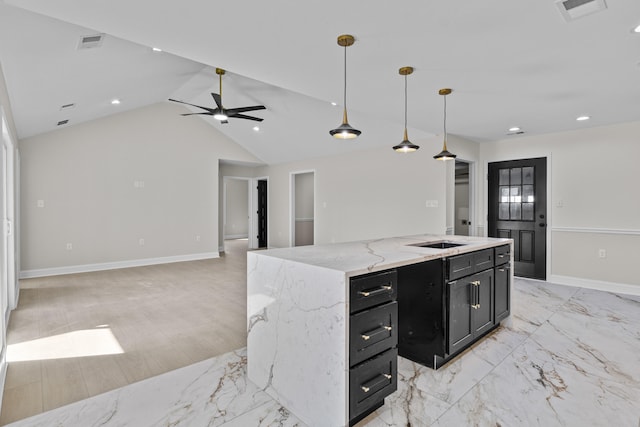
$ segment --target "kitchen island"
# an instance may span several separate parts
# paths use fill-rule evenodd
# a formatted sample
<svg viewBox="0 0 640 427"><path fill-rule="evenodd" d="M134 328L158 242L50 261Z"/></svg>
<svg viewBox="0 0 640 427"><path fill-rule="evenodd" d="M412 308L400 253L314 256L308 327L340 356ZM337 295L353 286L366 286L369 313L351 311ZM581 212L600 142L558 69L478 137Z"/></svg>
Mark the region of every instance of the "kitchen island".
<svg viewBox="0 0 640 427"><path fill-rule="evenodd" d="M352 424L384 403L384 397L395 390L397 354L408 357L436 368L488 332L508 315L511 282L512 240L457 236L417 235L357 242L255 251L248 253L247 357L249 378L309 425L342 426ZM429 297L432 303L417 308L404 300L421 301L410 292L420 286L420 275L428 271L425 281L429 288L440 289L443 310L435 315L442 320L435 335L442 349L431 355L432 342L415 341L421 330L409 321L401 322L409 313L432 313L433 295ZM499 296L494 282L500 273L503 281ZM440 274L432 274L434 267L439 267ZM420 266L422 270L414 271L412 266ZM497 263L498 258L504 259L504 264ZM417 319L414 324L427 323Z"/></svg>

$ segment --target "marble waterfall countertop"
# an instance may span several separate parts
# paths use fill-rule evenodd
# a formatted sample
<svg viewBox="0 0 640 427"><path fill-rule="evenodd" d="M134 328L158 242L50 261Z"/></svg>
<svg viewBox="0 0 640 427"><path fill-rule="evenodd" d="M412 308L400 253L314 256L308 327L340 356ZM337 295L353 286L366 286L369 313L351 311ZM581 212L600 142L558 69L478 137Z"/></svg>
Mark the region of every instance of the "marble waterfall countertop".
<svg viewBox="0 0 640 427"><path fill-rule="evenodd" d="M447 235L424 234L418 235L377 239L352 242L264 250L255 253L265 256L326 268L343 272L349 277L434 259L442 258L511 243L512 239ZM415 246L416 244L437 242L446 241L465 244L464 245L445 249L438 249Z"/></svg>

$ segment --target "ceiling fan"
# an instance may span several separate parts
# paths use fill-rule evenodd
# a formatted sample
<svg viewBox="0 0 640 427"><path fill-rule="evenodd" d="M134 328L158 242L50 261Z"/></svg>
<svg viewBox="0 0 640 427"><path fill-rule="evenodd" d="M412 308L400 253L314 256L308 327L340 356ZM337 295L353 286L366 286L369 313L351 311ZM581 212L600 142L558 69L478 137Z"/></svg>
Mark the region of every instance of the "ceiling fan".
<svg viewBox="0 0 640 427"><path fill-rule="evenodd" d="M212 93L211 94L216 104L217 108L211 108L188 103L186 102L173 99L168 100L189 105L206 110L205 112L180 114L183 116L196 115L210 115L224 124L228 123L228 118L235 118L251 120L260 122L264 119L243 114L244 112L267 109L263 105L233 108L224 108L222 102L222 77L225 73L225 70L216 67L216 72L219 76L219 80L220 94Z"/></svg>

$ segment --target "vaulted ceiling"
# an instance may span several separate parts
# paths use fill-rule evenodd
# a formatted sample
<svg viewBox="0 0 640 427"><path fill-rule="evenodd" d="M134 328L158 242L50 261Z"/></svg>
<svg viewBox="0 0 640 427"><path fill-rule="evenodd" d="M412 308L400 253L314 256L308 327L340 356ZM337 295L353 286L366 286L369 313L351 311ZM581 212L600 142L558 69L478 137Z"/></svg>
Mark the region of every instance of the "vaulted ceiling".
<svg viewBox="0 0 640 427"><path fill-rule="evenodd" d="M518 126L526 136L640 120L640 34L632 30L640 25L640 1L632 0L569 1L574 16L589 12L599 3L606 8L567 21L555 0L516 2L512 0L459 1L431 0L365 0L305 2L291 0L218 2L207 0L109 0L0 0L0 58L20 139L57 129L59 121L68 120L67 126L173 98L201 105L214 105L209 92L219 92L215 67L224 68L224 104L228 107L263 104L268 108L254 114L265 119L254 131L255 122L235 119L224 125L208 117L192 116L183 120L206 120L269 164L399 143L403 137L404 81L397 69L412 65L416 71L408 77L408 122L411 141L435 141L443 126L443 100L436 92L443 87L454 88L447 100L447 128L450 133L479 142L520 137L507 129ZM353 33L357 42L347 50L349 122L364 133L354 141L335 141L327 132L341 123L344 50L335 43L338 34ZM81 36L105 33L102 46L91 49L77 49ZM575 121L581 115L591 116L589 121ZM424 149L439 151L438 142ZM120 105L110 104L117 97Z"/></svg>

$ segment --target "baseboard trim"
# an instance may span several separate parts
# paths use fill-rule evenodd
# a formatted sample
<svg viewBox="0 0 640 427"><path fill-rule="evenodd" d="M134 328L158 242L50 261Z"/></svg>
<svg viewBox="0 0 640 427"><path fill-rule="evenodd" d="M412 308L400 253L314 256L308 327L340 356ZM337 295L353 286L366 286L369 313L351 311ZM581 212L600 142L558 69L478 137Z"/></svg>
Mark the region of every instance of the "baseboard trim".
<svg viewBox="0 0 640 427"><path fill-rule="evenodd" d="M225 235L223 240L228 240L243 239L248 238L248 234L246 233L243 234Z"/></svg>
<svg viewBox="0 0 640 427"><path fill-rule="evenodd" d="M555 275L551 275L547 281L553 283L570 286L585 288L609 292L610 292L640 296L640 285L627 284L623 283L599 281L595 280L580 278L569 276Z"/></svg>
<svg viewBox="0 0 640 427"><path fill-rule="evenodd" d="M91 272L145 266L172 263L176 262L193 261L207 259L219 258L219 252L203 253L153 258L103 263L89 264L72 266L58 267L20 271L19 278L22 279L51 276Z"/></svg>

